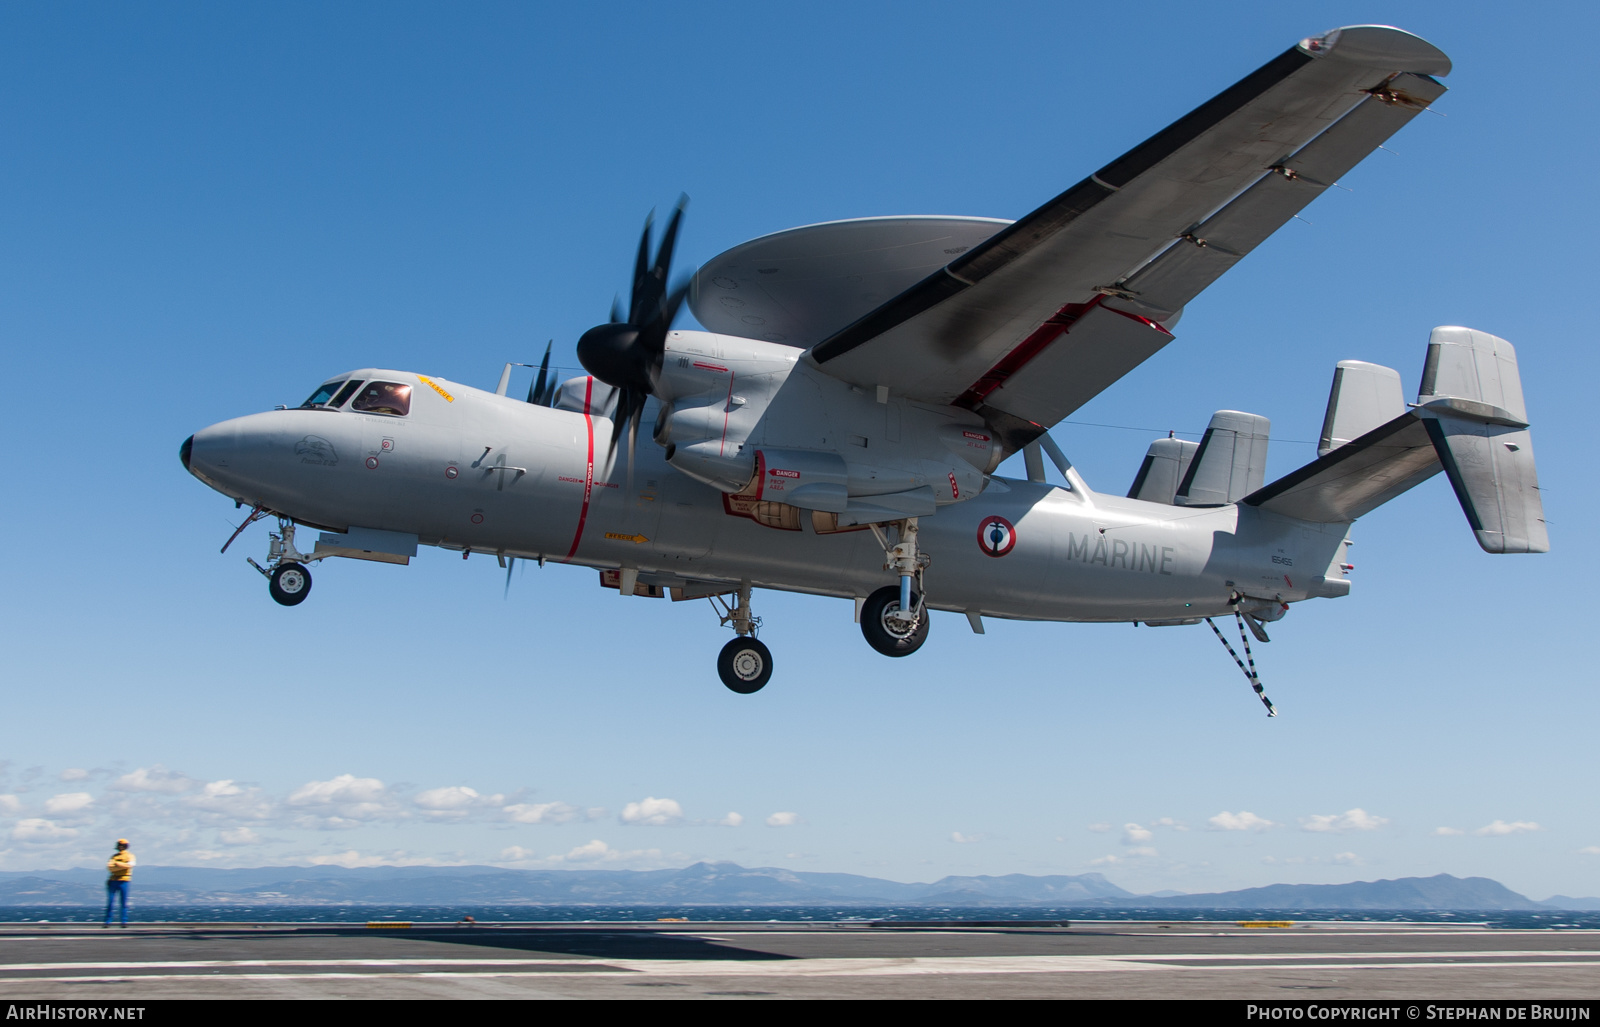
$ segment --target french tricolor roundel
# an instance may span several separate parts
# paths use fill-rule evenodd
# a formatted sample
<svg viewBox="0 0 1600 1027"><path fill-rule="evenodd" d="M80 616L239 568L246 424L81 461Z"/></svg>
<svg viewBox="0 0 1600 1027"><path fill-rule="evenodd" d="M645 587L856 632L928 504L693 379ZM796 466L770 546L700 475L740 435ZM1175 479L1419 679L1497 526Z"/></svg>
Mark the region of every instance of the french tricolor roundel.
<svg viewBox="0 0 1600 1027"><path fill-rule="evenodd" d="M985 554L992 557L1002 557L1010 552L1016 541L1015 527L1010 522L1001 516L989 516L980 523L977 533L978 544Z"/></svg>

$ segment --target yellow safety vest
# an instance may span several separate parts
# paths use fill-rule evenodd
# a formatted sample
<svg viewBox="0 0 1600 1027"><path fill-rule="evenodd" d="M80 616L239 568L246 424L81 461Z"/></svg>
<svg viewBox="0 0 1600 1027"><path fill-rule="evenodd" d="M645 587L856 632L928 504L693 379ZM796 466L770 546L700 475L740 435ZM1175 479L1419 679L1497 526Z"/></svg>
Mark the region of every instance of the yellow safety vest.
<svg viewBox="0 0 1600 1027"><path fill-rule="evenodd" d="M135 863L135 858L131 851L120 851L113 855L107 863L107 867L112 881L128 881L131 877L131 871Z"/></svg>

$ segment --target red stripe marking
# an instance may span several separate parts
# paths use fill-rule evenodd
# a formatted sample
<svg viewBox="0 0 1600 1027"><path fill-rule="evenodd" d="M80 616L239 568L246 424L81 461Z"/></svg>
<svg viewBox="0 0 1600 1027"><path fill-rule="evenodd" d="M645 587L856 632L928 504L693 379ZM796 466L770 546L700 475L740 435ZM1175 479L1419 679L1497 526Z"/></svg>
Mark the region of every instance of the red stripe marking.
<svg viewBox="0 0 1600 1027"><path fill-rule="evenodd" d="M592 376L587 379L585 398L585 417L587 432L587 452L583 499L574 539L565 560L570 563L580 544L590 504L594 480L594 431L593 420L590 414L593 385Z"/></svg>
<svg viewBox="0 0 1600 1027"><path fill-rule="evenodd" d="M1020 344L997 363L955 401L954 405L975 410L996 389L1058 338L1069 332L1072 326L1105 298L1104 294L1097 294L1091 301L1081 304L1068 304L1043 323ZM1157 322L1128 312L1106 307L1109 311L1140 322L1170 336L1170 332Z"/></svg>

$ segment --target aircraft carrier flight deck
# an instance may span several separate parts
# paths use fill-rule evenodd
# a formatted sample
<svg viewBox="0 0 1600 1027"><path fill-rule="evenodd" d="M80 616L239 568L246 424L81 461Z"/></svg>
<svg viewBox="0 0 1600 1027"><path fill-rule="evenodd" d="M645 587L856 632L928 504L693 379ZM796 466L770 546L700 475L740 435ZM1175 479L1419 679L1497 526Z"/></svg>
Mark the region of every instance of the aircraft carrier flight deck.
<svg viewBox="0 0 1600 1027"><path fill-rule="evenodd" d="M1473 925L1258 922L1058 922L989 924L658 922L654 923L422 924L147 924L109 931L92 924L0 924L0 996L7 1000L313 999L752 998L1007 998L1311 1000L1387 999L1515 1001L1594 1000L1600 997L1600 930L1495 930Z"/></svg>

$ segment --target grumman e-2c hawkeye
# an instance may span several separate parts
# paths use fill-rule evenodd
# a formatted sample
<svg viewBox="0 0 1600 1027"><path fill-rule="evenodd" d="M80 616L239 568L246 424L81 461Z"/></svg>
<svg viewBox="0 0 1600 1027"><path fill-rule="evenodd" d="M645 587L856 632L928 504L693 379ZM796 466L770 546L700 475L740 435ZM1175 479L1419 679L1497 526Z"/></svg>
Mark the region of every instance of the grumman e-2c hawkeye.
<svg viewBox="0 0 1600 1027"><path fill-rule="evenodd" d="M506 396L510 364L494 394L432 376L369 367L328 379L300 408L253 414L203 429L181 445L183 465L212 487L278 523L264 568L274 600L292 606L308 595L311 563L334 556L405 564L420 546L586 565L624 595L710 599L738 636L721 651L719 674L734 692L756 692L773 672L750 601L756 587L853 599L866 641L885 655L908 656L926 640L931 609L963 613L980 634L983 618L1181 625L1233 614L1245 646L1297 601L1348 594L1347 530L1355 519L1444 469L1483 550L1545 553L1549 549L1514 350L1503 339L1461 327L1433 331L1416 403L1406 403L1396 371L1353 360L1337 365L1317 461L1265 485L1266 418L1221 410L1199 442L1156 440L1126 498L1090 491L1046 431L1167 344L1185 304L1441 94L1450 60L1425 40L1391 27L1354 26L1305 40L1020 220L906 216L823 223L757 238L710 260L685 286L667 288L681 204L651 260L649 224L639 250L629 311L584 334L577 351L589 375L554 385L542 367L526 402ZM1027 480L995 476L1000 461L1021 449ZM670 330L685 299L707 331ZM297 525L323 530L309 553L298 548ZM1048 454L1068 484L1046 484L1043 457ZM644 422L655 445L635 443Z"/></svg>

